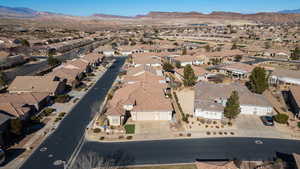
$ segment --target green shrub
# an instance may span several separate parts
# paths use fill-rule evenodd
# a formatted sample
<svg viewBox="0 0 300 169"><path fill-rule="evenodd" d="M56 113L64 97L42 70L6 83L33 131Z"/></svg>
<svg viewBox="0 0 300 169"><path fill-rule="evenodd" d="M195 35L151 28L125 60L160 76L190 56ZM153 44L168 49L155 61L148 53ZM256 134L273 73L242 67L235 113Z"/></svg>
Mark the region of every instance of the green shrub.
<svg viewBox="0 0 300 169"><path fill-rule="evenodd" d="M58 117L57 117L54 122L58 122L59 121L63 119L59 117Z"/></svg>
<svg viewBox="0 0 300 169"><path fill-rule="evenodd" d="M133 124L127 124L129 125L125 125L124 127L126 131L126 134L134 134L135 132L135 125Z"/></svg>
<svg viewBox="0 0 300 169"><path fill-rule="evenodd" d="M289 118L288 115L284 114L277 114L274 118L276 122L282 124L286 124Z"/></svg>
<svg viewBox="0 0 300 169"><path fill-rule="evenodd" d="M68 95L58 95L57 97L56 95L55 102L60 103L65 103L69 101L70 100L70 96Z"/></svg>
<svg viewBox="0 0 300 169"><path fill-rule="evenodd" d="M95 133L100 133L101 131L101 129L97 128L96 128L92 131Z"/></svg>
<svg viewBox="0 0 300 169"><path fill-rule="evenodd" d="M61 112L59 115L59 117L64 117L66 113L65 112Z"/></svg>
<svg viewBox="0 0 300 169"><path fill-rule="evenodd" d="M126 138L127 140L131 140L132 138L132 136L127 136Z"/></svg>
<svg viewBox="0 0 300 169"><path fill-rule="evenodd" d="M297 126L298 124L298 128L300 128L300 122L298 122Z"/></svg>
<svg viewBox="0 0 300 169"><path fill-rule="evenodd" d="M44 109L42 114L45 116L49 116L51 113L55 111L55 109L51 108L47 108L45 109Z"/></svg>

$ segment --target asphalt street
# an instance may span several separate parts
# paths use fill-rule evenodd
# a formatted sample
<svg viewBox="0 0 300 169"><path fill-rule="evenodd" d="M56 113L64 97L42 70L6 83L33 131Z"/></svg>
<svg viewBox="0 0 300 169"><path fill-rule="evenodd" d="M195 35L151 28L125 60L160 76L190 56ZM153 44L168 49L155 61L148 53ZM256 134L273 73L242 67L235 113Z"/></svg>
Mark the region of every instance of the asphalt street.
<svg viewBox="0 0 300 169"><path fill-rule="evenodd" d="M277 59L273 58L266 58L251 56L247 57L254 60L242 62L246 64L251 64L251 65L253 64L257 64L263 62L269 61L280 62L296 63L300 63L300 61L294 60Z"/></svg>
<svg viewBox="0 0 300 169"><path fill-rule="evenodd" d="M123 64L125 60L124 58L119 58L107 71L102 77L94 86L78 103L73 109L70 113L61 123L61 124L54 133L49 136L21 167L23 169L48 169L63 168L62 164L58 166L54 165L57 160L68 161L71 156L79 143L82 140L86 127L94 116L101 103L102 103L108 91L112 85L118 74L119 70Z"/></svg>
<svg viewBox="0 0 300 169"><path fill-rule="evenodd" d="M300 153L300 141L292 140L274 139L252 138L235 138L212 138L192 139L170 140L151 141L129 142L108 143L90 142L85 143L79 156L79 157L88 153L93 152L106 159L110 159L113 161L118 161L117 165L133 165L156 164L188 163L198 160L232 160L236 159L241 160L271 160L275 158L277 153L284 153L288 154L295 153Z"/></svg>

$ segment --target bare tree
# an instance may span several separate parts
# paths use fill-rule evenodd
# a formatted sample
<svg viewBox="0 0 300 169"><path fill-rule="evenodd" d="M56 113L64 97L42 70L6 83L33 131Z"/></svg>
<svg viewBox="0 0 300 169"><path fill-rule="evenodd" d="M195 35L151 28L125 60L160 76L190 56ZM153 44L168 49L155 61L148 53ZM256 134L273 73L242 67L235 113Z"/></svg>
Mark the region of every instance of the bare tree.
<svg viewBox="0 0 300 169"><path fill-rule="evenodd" d="M126 154L122 151L117 151L109 155L104 157L94 152L91 152L85 153L79 156L76 160L74 164L71 168L72 169L125 169L127 165L133 164L134 160L134 158Z"/></svg>

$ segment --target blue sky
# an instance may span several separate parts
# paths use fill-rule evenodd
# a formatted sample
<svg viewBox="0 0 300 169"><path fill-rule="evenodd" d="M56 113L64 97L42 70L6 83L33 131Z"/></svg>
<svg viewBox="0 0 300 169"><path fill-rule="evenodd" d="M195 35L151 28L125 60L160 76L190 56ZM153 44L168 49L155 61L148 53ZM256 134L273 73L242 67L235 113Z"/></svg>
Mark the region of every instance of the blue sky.
<svg viewBox="0 0 300 169"><path fill-rule="evenodd" d="M0 0L0 5L6 6L17 7L26 7L34 9L40 11L46 11L62 13L75 15L86 16L90 15L94 13L100 13L120 15L133 16L137 14L145 14L151 11L181 11L185 12L194 11L206 13L213 11L229 11L246 13L263 12L261 11L267 12L276 11L286 9L296 9L300 8L300 0Z"/></svg>

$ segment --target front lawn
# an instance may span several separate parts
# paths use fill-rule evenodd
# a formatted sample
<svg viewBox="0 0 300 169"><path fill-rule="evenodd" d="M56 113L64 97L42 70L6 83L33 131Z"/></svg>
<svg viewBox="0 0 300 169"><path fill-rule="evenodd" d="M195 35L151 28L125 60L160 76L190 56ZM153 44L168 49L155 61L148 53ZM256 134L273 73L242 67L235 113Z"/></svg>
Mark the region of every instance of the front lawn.
<svg viewBox="0 0 300 169"><path fill-rule="evenodd" d="M133 124L128 124L124 126L125 130L126 130L126 134L134 134L135 132L135 125Z"/></svg>

